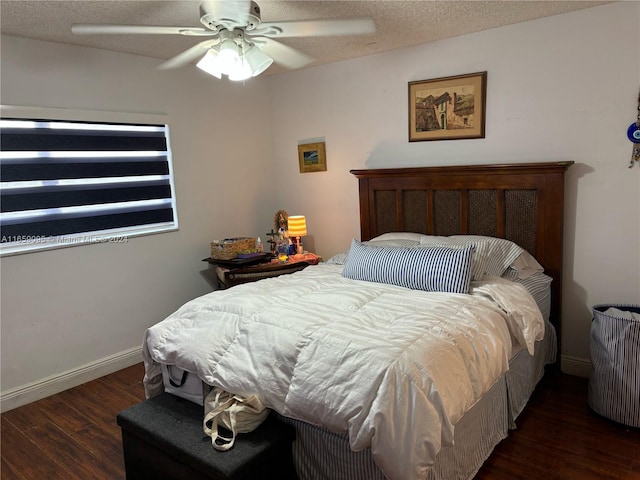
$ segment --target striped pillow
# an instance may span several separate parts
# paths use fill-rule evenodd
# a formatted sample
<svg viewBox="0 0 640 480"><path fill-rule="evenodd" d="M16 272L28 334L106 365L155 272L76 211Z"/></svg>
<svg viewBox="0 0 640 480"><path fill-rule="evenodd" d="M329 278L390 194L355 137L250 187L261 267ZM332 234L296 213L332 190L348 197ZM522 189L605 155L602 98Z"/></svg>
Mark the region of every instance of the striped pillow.
<svg viewBox="0 0 640 480"><path fill-rule="evenodd" d="M354 239L345 263L342 275L347 278L374 282L391 284L413 289L435 292L468 293L470 281L470 274L471 262L474 246L452 248L448 247L416 248L366 245Z"/></svg>

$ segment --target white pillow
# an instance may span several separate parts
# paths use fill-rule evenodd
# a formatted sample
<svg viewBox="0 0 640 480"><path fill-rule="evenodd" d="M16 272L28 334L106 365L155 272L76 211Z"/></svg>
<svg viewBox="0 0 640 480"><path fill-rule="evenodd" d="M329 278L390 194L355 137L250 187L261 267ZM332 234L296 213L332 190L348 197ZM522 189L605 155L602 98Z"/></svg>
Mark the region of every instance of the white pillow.
<svg viewBox="0 0 640 480"><path fill-rule="evenodd" d="M418 242L420 242L425 235L419 233L409 232L389 232L380 235L371 239L370 241L395 240L412 240Z"/></svg>
<svg viewBox="0 0 640 480"><path fill-rule="evenodd" d="M345 250L347 251L344 251L334 255L324 262L325 264L332 265L344 265L345 262L349 252L349 250Z"/></svg>
<svg viewBox="0 0 640 480"><path fill-rule="evenodd" d="M545 270L530 253L524 250L514 261L509 268L515 270L519 279L526 279L537 273L541 273Z"/></svg>

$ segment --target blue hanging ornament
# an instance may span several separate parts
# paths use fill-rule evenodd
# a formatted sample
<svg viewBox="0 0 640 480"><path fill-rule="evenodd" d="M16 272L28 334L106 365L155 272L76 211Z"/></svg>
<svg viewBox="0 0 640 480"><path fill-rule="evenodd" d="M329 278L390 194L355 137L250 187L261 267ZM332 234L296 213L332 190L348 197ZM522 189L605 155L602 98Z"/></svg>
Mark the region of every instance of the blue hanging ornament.
<svg viewBox="0 0 640 480"><path fill-rule="evenodd" d="M640 127L636 123L632 123L629 127L627 133L627 135L630 141L634 143L640 143Z"/></svg>

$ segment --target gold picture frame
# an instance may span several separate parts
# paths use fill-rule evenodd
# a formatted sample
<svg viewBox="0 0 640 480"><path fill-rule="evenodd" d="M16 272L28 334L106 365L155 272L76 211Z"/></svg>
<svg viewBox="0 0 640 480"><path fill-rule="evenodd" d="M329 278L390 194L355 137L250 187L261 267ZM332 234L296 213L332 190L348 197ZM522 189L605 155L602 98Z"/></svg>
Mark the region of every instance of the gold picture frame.
<svg viewBox="0 0 640 480"><path fill-rule="evenodd" d="M326 162L326 151L324 142L320 142L318 143L313 143L298 145L298 152L300 173L327 171Z"/></svg>
<svg viewBox="0 0 640 480"><path fill-rule="evenodd" d="M449 140L481 138L485 138L486 106L486 87L487 71L468 74L418 81L409 82L409 141Z"/></svg>

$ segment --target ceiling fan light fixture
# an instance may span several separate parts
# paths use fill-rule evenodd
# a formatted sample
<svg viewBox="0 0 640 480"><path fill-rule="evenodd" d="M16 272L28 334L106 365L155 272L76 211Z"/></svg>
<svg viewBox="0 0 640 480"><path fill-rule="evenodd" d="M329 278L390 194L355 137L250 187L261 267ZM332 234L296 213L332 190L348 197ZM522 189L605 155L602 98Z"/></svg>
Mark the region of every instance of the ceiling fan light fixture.
<svg viewBox="0 0 640 480"><path fill-rule="evenodd" d="M241 81L249 79L253 76L253 72L250 65L243 58L234 66L233 70L228 73L229 80L234 81Z"/></svg>
<svg viewBox="0 0 640 480"><path fill-rule="evenodd" d="M235 42L230 39L226 39L220 44L217 58L221 72L227 75L234 70L239 63L241 63L241 58L239 49Z"/></svg>
<svg viewBox="0 0 640 480"><path fill-rule="evenodd" d="M202 58L196 65L199 68L209 74L214 76L219 79L223 78L222 77L222 72L219 61L218 57L218 53L215 49L211 48L207 52Z"/></svg>
<svg viewBox="0 0 640 480"><path fill-rule="evenodd" d="M252 71L252 76L257 76L266 70L273 63L273 59L266 54L259 48L253 44L247 48L244 54L244 61L248 64Z"/></svg>

